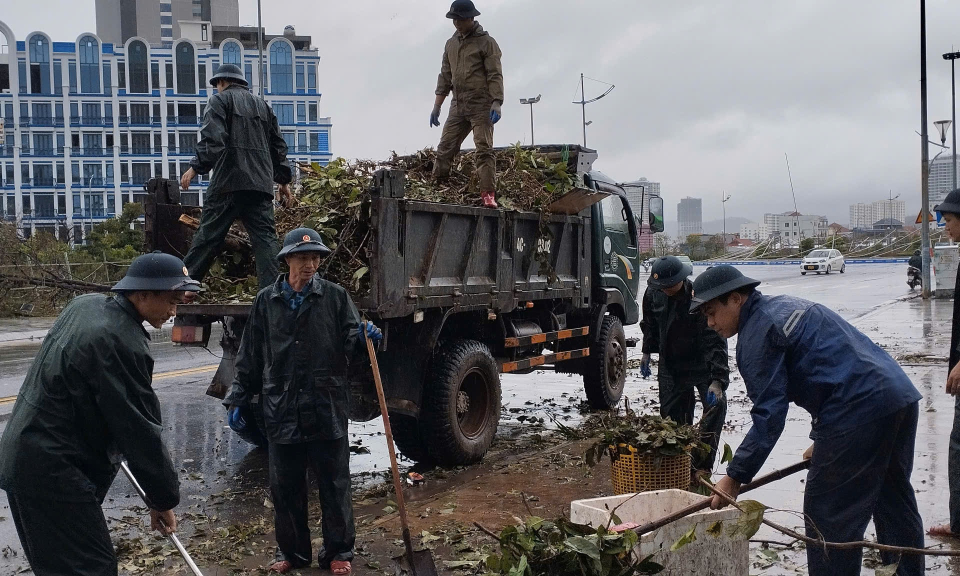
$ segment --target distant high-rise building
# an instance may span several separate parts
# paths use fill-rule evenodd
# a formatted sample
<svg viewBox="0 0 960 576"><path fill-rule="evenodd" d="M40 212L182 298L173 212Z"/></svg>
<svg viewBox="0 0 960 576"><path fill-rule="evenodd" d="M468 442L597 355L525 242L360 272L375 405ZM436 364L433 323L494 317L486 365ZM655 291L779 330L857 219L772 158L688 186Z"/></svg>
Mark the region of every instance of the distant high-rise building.
<svg viewBox="0 0 960 576"><path fill-rule="evenodd" d="M212 26L239 26L239 0L96 0L97 34L102 42L123 45L131 38L138 37L155 46L170 45L173 41L186 35L181 31L180 21L202 22Z"/></svg>
<svg viewBox="0 0 960 576"><path fill-rule="evenodd" d="M871 203L859 203L850 205L850 229L872 229L874 224L879 221L885 219L895 219L903 223L906 217L906 206L904 201L894 199L878 200Z"/></svg>
<svg viewBox="0 0 960 576"><path fill-rule="evenodd" d="M692 234L703 234L702 219L702 199L698 198L687 197L680 200L677 208L678 214L678 235L681 241L682 241Z"/></svg>
<svg viewBox="0 0 960 576"><path fill-rule="evenodd" d="M930 164L929 179L929 199L931 211L936 204L942 202L947 193L954 189L954 180L952 162L952 154L946 152ZM958 161L958 173L960 173L960 161Z"/></svg>
<svg viewBox="0 0 960 576"><path fill-rule="evenodd" d="M748 222L740 226L740 238L752 240L756 242L760 242L769 238L771 231L769 227L766 223Z"/></svg>

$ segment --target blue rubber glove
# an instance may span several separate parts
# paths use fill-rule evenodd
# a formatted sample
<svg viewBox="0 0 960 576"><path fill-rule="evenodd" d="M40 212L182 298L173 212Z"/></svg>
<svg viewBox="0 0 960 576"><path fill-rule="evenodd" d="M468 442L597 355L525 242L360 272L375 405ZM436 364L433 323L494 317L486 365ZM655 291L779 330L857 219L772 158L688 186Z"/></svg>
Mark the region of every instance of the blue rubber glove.
<svg viewBox="0 0 960 576"><path fill-rule="evenodd" d="M652 373L650 365L650 354L644 354L641 359L640 368L641 376L645 379L649 378Z"/></svg>
<svg viewBox="0 0 960 576"><path fill-rule="evenodd" d="M376 325L369 321L365 322L361 322L358 327L358 332L361 338L365 335L377 345L381 342L383 337L382 332Z"/></svg>
<svg viewBox="0 0 960 576"><path fill-rule="evenodd" d="M228 410L228 424L231 429L237 432L241 432L246 429L246 409L243 407L234 406Z"/></svg>
<svg viewBox="0 0 960 576"><path fill-rule="evenodd" d="M430 127L439 127L440 125L439 117L441 110L440 106L435 106L431 113L430 118Z"/></svg>
<svg viewBox="0 0 960 576"><path fill-rule="evenodd" d="M721 384L718 382L712 382L708 389L707 398L707 406L712 408L718 404L723 398L723 390Z"/></svg>
<svg viewBox="0 0 960 576"><path fill-rule="evenodd" d="M496 124L501 118L501 105L495 102L494 102L491 108L490 115L490 119L492 124Z"/></svg>

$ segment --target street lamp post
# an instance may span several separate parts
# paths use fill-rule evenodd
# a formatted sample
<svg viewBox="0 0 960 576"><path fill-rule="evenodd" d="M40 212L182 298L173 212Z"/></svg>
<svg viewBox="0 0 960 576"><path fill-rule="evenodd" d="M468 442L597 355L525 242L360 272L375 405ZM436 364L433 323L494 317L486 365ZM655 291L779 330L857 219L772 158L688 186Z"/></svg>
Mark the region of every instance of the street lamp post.
<svg viewBox="0 0 960 576"><path fill-rule="evenodd" d="M258 24L257 38L258 48L258 74L259 94L262 99L264 92L264 77L263 54L263 32L262 23L261 0L257 0Z"/></svg>
<svg viewBox="0 0 960 576"><path fill-rule="evenodd" d="M728 200L730 200L731 196L730 194L725 194L722 190L721 194L722 198L723 218L723 239L724 253L726 250L726 239L725 216L725 205Z"/></svg>
<svg viewBox="0 0 960 576"><path fill-rule="evenodd" d="M888 213L887 217L891 219L892 219L892 204L893 200L899 198L900 194L899 194L895 196L892 195L892 190L890 190L889 193Z"/></svg>
<svg viewBox="0 0 960 576"><path fill-rule="evenodd" d="M922 297L927 300L930 296L930 262L929 205L929 162L928 139L927 110L926 48L926 19L925 0L920 0L920 69L921 111L921 215Z"/></svg>
<svg viewBox="0 0 960 576"><path fill-rule="evenodd" d="M521 98L519 102L523 105L530 105L531 138L531 146L535 145L534 134L534 122L533 105L539 102L542 96L539 93L538 96L534 98Z"/></svg>
<svg viewBox="0 0 960 576"><path fill-rule="evenodd" d="M957 166L957 157L956 118L955 60L960 58L960 52L943 53L943 59L951 61L951 102L953 130L952 134L953 164L953 189L958 189Z"/></svg>
<svg viewBox="0 0 960 576"><path fill-rule="evenodd" d="M586 121L585 108L586 104L595 102L609 94L616 86L612 84L608 84L608 88L605 92L598 96L589 100L585 99L585 92L584 81L586 77L581 72L581 101L575 101L572 103L581 105L582 109L583 146L586 149L586 127L593 123L590 121ZM598 82L605 83L606 82L596 81Z"/></svg>

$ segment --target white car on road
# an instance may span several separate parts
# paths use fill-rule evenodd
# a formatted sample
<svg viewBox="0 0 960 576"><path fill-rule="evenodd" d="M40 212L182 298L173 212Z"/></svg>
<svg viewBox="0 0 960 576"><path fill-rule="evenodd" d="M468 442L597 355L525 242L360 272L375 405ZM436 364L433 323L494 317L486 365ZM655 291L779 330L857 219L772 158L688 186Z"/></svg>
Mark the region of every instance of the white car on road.
<svg viewBox="0 0 960 576"><path fill-rule="evenodd" d="M834 271L845 272L845 265L844 258L839 250L831 249L815 249L808 254L801 262L801 275L805 275L809 272L814 272L819 275L821 273L829 274Z"/></svg>

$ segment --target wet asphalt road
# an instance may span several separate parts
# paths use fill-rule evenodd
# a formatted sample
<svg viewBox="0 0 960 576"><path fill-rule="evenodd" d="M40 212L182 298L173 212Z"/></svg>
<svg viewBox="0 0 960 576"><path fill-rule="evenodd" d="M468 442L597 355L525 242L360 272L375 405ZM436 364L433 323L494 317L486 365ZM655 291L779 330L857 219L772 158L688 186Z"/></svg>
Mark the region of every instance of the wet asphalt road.
<svg viewBox="0 0 960 576"><path fill-rule="evenodd" d="M155 358L155 387L162 404L166 438L174 462L180 465L183 484L183 507L228 488L238 488L232 480L240 472L247 482L265 481L265 452L255 450L235 437L225 425L224 410L216 400L203 394L218 362L219 348L212 345L210 350L177 347L163 342L152 345ZM742 266L744 273L762 281L761 290L769 294L791 294L826 304L850 320L865 317L884 303L911 294L905 283L905 264L848 265L846 274L801 277L798 266ZM507 434L520 425L508 411L512 407L545 405L545 399L584 399L580 378L548 372L525 375L508 375L503 378L503 400L505 413L500 433ZM39 345L15 343L0 345L0 434L17 391ZM354 456L350 465L354 474L379 472L389 467L379 422L351 423L352 441L370 447L372 453ZM0 575L15 573L25 565L4 494L0 492ZM792 463L807 444L802 438L805 413L795 408L791 410L792 423L776 452L786 455L776 465ZM109 517L128 516L139 502L125 479L118 477L104 506ZM777 497L787 501L775 503L779 507L798 509L797 492L803 486L798 482L784 484L763 494L768 498ZM637 374L631 372L625 393L632 398L655 395L654 380L640 380ZM743 425L748 417L744 408L723 440L735 448L744 432ZM553 412L545 407L544 414L568 419L567 423L577 424L577 414ZM640 337L639 327L631 326L626 329L628 337ZM946 475L944 471L930 482L945 482ZM631 356L640 356L638 348L630 351ZM694 273L702 272L705 267L695 266ZM736 402L737 392L731 392L731 401ZM231 520L229 511L223 521ZM786 442L790 448L781 450Z"/></svg>

